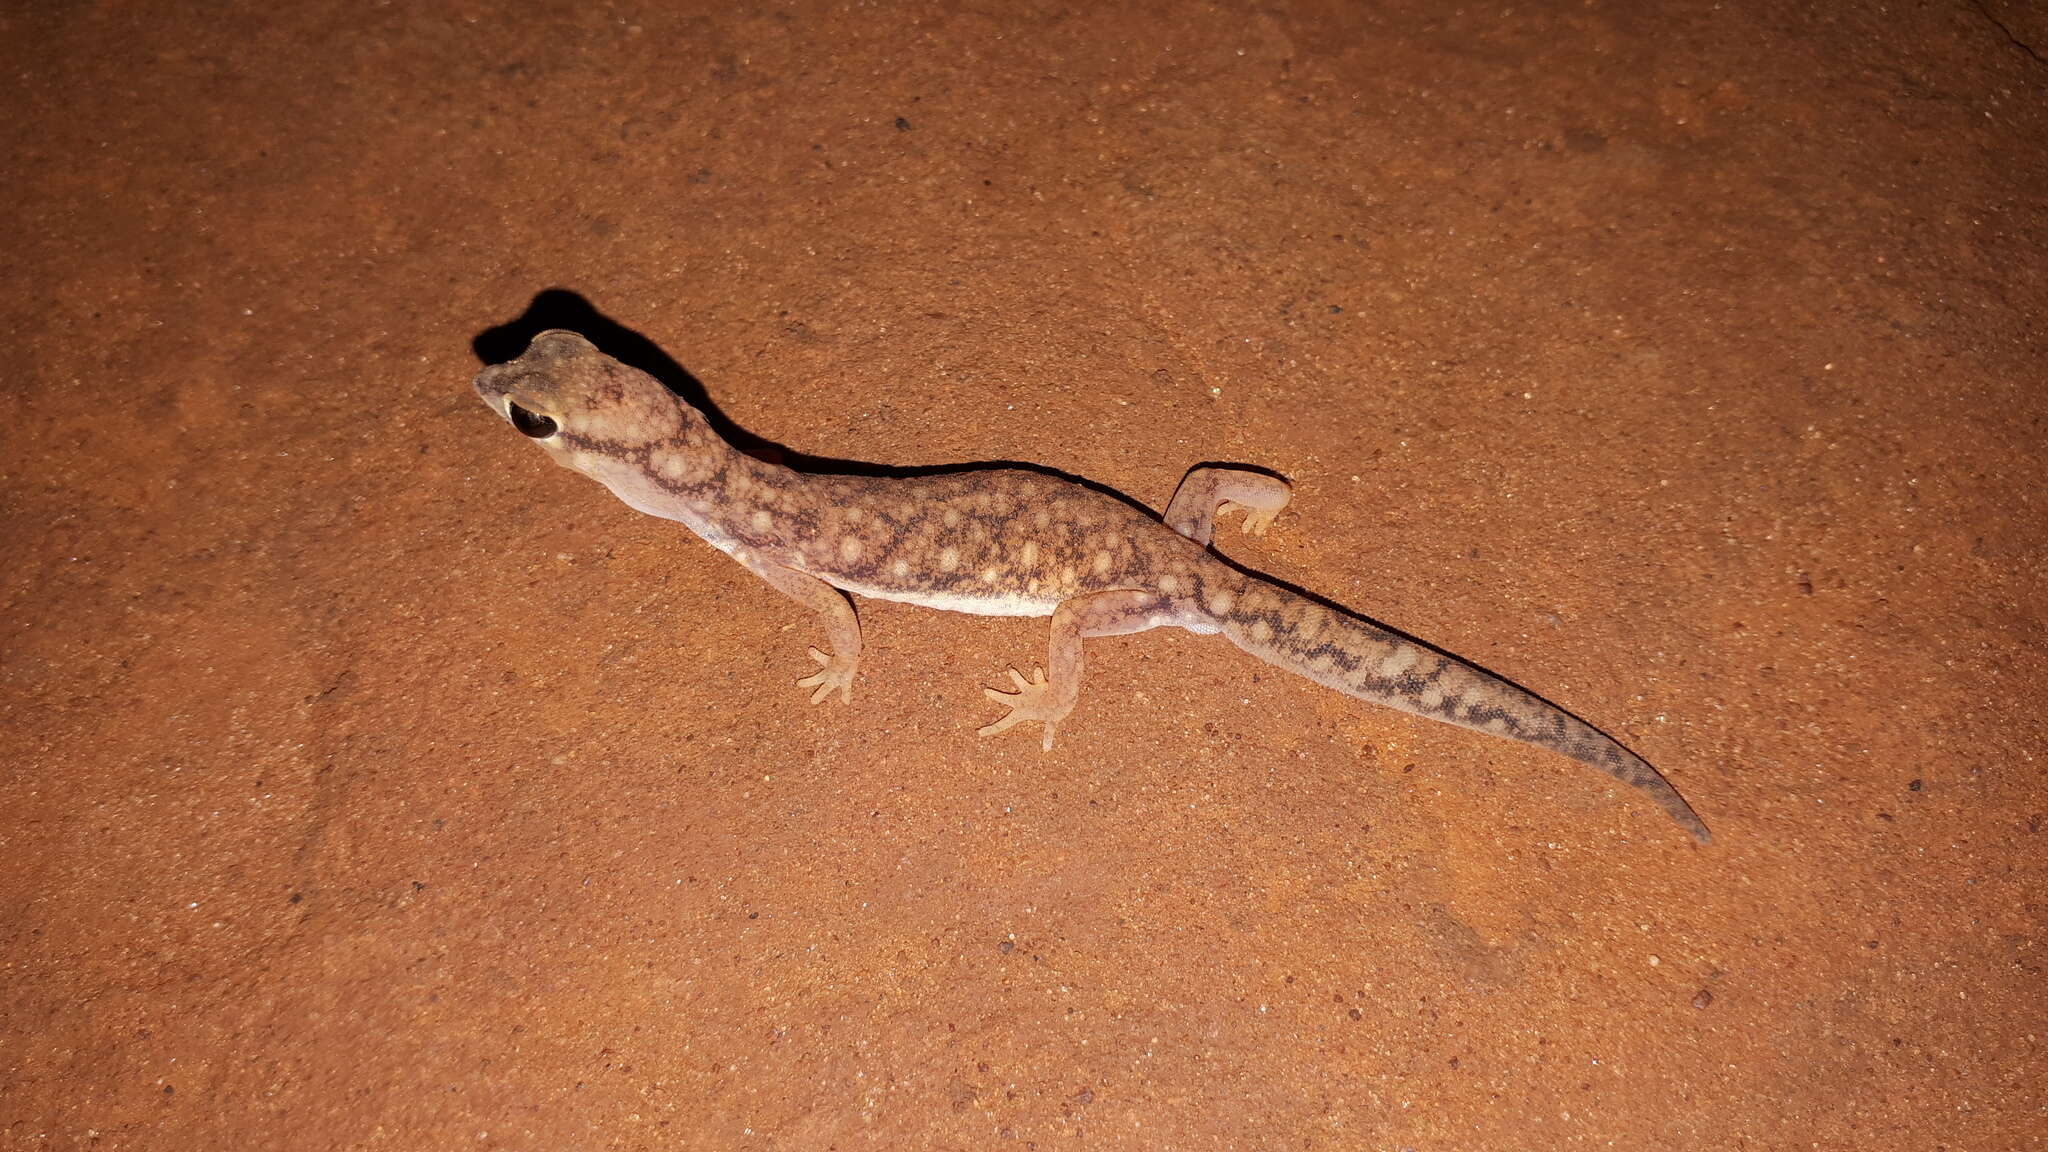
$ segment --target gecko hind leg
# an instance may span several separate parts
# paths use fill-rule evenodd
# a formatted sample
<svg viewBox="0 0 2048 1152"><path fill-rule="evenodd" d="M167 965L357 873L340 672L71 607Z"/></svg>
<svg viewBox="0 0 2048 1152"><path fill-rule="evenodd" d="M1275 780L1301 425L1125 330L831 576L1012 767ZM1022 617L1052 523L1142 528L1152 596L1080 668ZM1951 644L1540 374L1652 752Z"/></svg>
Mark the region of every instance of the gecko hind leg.
<svg viewBox="0 0 2048 1152"><path fill-rule="evenodd" d="M1246 512L1241 531L1262 536L1289 500L1289 487L1285 482L1264 473L1247 470L1204 466L1192 469L1177 488L1163 517L1168 527L1206 547L1212 544L1216 517L1238 509Z"/></svg>
<svg viewBox="0 0 2048 1152"><path fill-rule="evenodd" d="M814 689L808 702L816 704L828 698L834 690L839 691L843 702L850 703L850 693L861 650L861 635L855 610L846 595L825 581L803 572L749 557L740 559L743 564L784 594L823 617L831 650L829 654L815 647L809 649L809 656L822 667L816 672L795 682L797 686Z"/></svg>
<svg viewBox="0 0 2048 1152"><path fill-rule="evenodd" d="M1052 749L1056 727L1071 713L1077 701L1084 668L1082 641L1088 637L1130 634L1171 622L1161 617L1166 605L1157 593L1132 590L1112 590L1080 596L1060 603L1052 616L1047 663L1051 673L1036 668L1029 678L1013 667L1008 674L1018 690L1012 694L984 688L985 696L1011 709L1006 716L978 730L978 736L993 736L1027 720L1043 723L1042 749Z"/></svg>

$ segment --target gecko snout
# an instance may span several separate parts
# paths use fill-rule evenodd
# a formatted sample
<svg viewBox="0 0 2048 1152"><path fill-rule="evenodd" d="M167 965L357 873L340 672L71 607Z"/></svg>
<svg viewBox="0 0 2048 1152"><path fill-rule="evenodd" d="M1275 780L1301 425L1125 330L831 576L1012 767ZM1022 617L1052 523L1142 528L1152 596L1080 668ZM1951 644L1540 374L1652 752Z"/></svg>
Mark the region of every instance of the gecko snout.
<svg viewBox="0 0 2048 1152"><path fill-rule="evenodd" d="M558 424L554 419L527 409L507 398L506 403L509 419L518 431L527 437L539 440L551 437L558 431Z"/></svg>

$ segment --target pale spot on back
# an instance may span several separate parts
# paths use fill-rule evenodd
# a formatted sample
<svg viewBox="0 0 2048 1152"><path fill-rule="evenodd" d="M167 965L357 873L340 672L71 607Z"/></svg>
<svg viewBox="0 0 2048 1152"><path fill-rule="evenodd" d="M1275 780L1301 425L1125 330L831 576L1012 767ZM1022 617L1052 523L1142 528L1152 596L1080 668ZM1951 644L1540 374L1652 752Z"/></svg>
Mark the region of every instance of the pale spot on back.
<svg viewBox="0 0 2048 1152"><path fill-rule="evenodd" d="M1401 644L1395 646L1381 662L1378 673L1385 678L1394 678L1405 672L1417 662L1418 653L1412 646Z"/></svg>
<svg viewBox="0 0 2048 1152"><path fill-rule="evenodd" d="M949 546L941 550L939 557L939 565L941 570L949 572L956 570L959 563L959 554L957 549Z"/></svg>
<svg viewBox="0 0 2048 1152"><path fill-rule="evenodd" d="M839 544L839 553L842 560L848 563L857 562L861 557L863 550L863 546L859 537L849 534L842 537Z"/></svg>

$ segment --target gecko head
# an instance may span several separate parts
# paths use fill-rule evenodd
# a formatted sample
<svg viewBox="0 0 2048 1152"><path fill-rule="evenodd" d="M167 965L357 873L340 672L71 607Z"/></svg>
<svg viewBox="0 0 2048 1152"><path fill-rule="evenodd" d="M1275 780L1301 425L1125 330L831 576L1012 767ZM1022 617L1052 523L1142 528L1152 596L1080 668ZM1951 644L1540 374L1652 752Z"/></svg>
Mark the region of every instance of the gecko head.
<svg viewBox="0 0 2048 1152"><path fill-rule="evenodd" d="M634 456L675 436L682 426L681 403L655 379L602 353L581 335L563 330L548 330L534 337L519 359L485 368L474 380L474 388L486 404L565 467L587 472L590 461Z"/></svg>

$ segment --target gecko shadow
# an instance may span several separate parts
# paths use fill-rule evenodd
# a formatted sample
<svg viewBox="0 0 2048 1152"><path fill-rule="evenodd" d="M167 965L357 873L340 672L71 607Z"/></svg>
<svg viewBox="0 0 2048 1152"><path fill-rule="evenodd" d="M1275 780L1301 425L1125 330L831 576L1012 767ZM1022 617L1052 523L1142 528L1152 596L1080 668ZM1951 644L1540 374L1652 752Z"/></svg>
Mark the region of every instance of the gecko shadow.
<svg viewBox="0 0 2048 1152"><path fill-rule="evenodd" d="M1001 470L1023 470L1086 487L1160 519L1159 511L1103 484L1032 462L999 460L938 465L894 466L802 452L752 433L728 418L711 398L700 380L644 335L599 312L585 297L568 289L550 288L539 293L520 317L478 333L471 341L473 353L486 365L508 362L523 353L534 336L551 329L565 329L582 335L601 352L654 378L673 394L701 412L717 435L743 453L802 472L884 478L901 478ZM1284 480L1279 474L1260 468L1248 468Z"/></svg>
<svg viewBox="0 0 2048 1152"><path fill-rule="evenodd" d="M481 331L471 339L472 351L486 366L516 359L538 333L552 329L566 329L580 334L604 354L646 373L702 414L715 432L740 451L802 472L896 478L1020 469L1082 486L1134 508L1157 522L1164 513L1107 485L1032 462L1000 460L942 465L891 466L802 452L751 433L728 418L711 399L701 381L647 337L604 314L577 292L556 286L539 292L517 319ZM1527 693L1541 703L1607 736L1605 731L1521 685L1448 650L1362 614L1292 582L1249 568L1210 546L1209 555L1243 575L1266 582L1344 616L1363 621L1417 647L1474 668ZM1286 477L1268 468L1231 462L1204 461L1188 465L1190 471L1198 467L1220 467L1255 472L1286 482Z"/></svg>

